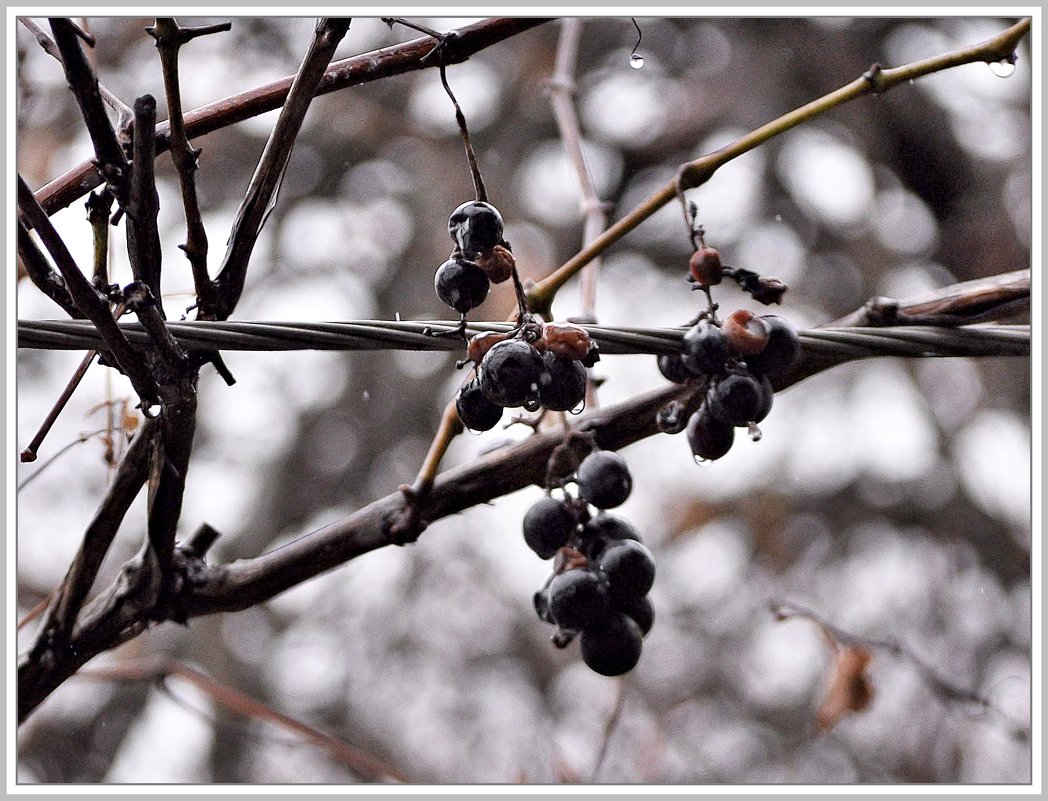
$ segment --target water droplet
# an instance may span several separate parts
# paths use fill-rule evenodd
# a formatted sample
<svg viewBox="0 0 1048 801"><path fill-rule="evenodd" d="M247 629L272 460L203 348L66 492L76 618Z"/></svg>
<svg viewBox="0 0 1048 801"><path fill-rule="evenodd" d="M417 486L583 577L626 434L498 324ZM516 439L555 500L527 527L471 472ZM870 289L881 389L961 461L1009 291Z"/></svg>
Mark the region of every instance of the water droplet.
<svg viewBox="0 0 1048 801"><path fill-rule="evenodd" d="M1006 59L998 62L989 62L989 70L995 75L1002 78L1010 77L1014 73L1016 68L1014 62Z"/></svg>
<svg viewBox="0 0 1048 801"><path fill-rule="evenodd" d="M366 390L365 390L361 393L361 397L364 402L369 401L371 396L370 397L370 392Z"/></svg>
<svg viewBox="0 0 1048 801"><path fill-rule="evenodd" d="M629 62L630 66L634 69L641 69L644 65L644 58L638 54L635 53L630 56Z"/></svg>
<svg viewBox="0 0 1048 801"><path fill-rule="evenodd" d="M774 218L775 222L782 222L782 218L783 219L781 214L776 214Z"/></svg>
<svg viewBox="0 0 1048 801"><path fill-rule="evenodd" d="M570 414L575 415L579 415L584 411L586 407L586 402L584 398L580 403L570 410Z"/></svg>
<svg viewBox="0 0 1048 801"><path fill-rule="evenodd" d="M706 466L712 464L712 460L706 459L699 456L693 454L693 459L696 465L700 466Z"/></svg>
<svg viewBox="0 0 1048 801"><path fill-rule="evenodd" d="M912 78L908 80L909 85L915 85L915 79L912 79Z"/></svg>
<svg viewBox="0 0 1048 801"><path fill-rule="evenodd" d="M755 423L751 422L748 425L748 435L753 442L757 442L761 440L763 435L761 430Z"/></svg>

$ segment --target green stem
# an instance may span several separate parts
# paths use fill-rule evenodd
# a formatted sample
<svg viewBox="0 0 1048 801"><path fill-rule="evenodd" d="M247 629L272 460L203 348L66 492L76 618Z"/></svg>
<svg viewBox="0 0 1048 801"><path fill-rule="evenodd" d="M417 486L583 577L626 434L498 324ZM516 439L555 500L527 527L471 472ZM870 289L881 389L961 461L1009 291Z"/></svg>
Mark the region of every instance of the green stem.
<svg viewBox="0 0 1048 801"><path fill-rule="evenodd" d="M706 183L721 166L800 124L811 120L854 99L870 93L880 94L902 83L940 71L970 63L1012 61L1017 44L1031 29L1031 20L1027 17L986 42L895 68L883 69L876 64L861 77L826 95L794 110L754 130L725 147L682 165L674 179L646 199L558 269L531 288L528 298L530 307L534 312L548 313L558 290L577 272L686 189L696 188Z"/></svg>

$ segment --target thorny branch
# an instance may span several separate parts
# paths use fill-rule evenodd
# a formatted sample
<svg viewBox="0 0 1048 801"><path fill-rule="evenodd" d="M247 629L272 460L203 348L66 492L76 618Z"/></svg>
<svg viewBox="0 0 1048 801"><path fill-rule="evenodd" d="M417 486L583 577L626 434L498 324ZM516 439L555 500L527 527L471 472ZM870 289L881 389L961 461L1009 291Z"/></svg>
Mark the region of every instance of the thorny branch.
<svg viewBox="0 0 1048 801"><path fill-rule="evenodd" d="M51 266L32 238L22 219L17 219L18 234L18 254L31 280L43 293L57 304L73 319L83 319L85 315L74 302L63 279Z"/></svg>
<svg viewBox="0 0 1048 801"><path fill-rule="evenodd" d="M156 101L151 95L144 95L134 102L133 166L126 224L127 248L131 267L135 280L144 283L152 293L161 316L163 312L161 297L161 246L157 222L159 203L154 174L154 139L156 116Z"/></svg>

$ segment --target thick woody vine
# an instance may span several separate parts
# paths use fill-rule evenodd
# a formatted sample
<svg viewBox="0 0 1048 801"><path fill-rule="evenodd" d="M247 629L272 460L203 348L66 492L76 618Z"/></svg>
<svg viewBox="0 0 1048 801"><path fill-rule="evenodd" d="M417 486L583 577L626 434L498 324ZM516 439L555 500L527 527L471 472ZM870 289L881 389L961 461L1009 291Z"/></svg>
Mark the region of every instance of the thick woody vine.
<svg viewBox="0 0 1048 801"><path fill-rule="evenodd" d="M629 473L614 450L702 414L718 424L688 439L709 460L724 445L726 426L753 429L770 404L769 383L776 391L854 356L796 349L795 333L779 318L736 312L720 321L709 289L728 276L752 293L781 291L758 274L717 264L692 213L688 215L695 246L691 275L709 302L690 328L701 328L676 356L688 371L675 382L613 407L589 410L571 426L542 432L468 465L438 473L443 453L466 419L480 429L508 407L572 410L579 402L580 377L598 353L585 328L555 321L550 309L558 291L568 280L661 207L709 180L719 167L777 135L851 100L960 64L1010 62L1031 21L1025 19L987 42L898 68L873 67L853 82L679 168L677 177L607 228L553 273L529 287L521 285L497 210L488 202L460 109L456 106L477 193L448 219L453 251L434 279L438 295L461 315L457 325L436 333L466 339L466 313L477 306L488 282L513 279L519 306L509 334L468 339L464 363L476 372L449 407L415 482L282 549L230 564L207 565L206 553L218 534L208 526L176 543L184 484L192 447L199 370L211 364L229 381L215 347L186 347L172 335L162 299L153 160L169 147L178 172L187 224L186 252L196 286L198 320L226 320L233 314L245 283L251 253L312 96L369 80L436 65L447 89L446 66L546 20L488 20L450 34L433 33L380 54L330 61L350 21L323 19L296 75L186 114L178 101L177 54L192 38L223 29L182 29L171 19L159 19L150 31L161 53L170 124L156 124L156 101L143 95L126 115L100 84L82 49L94 41L69 20L52 20L53 42L38 30L37 39L60 59L94 146L95 158L34 192L19 178L18 254L31 280L71 317L90 321L100 336L98 360L127 374L144 410L152 414L135 436L62 584L53 595L36 638L19 662L19 719L23 719L83 663L159 622L247 608L372 549L417 538L427 523L534 483L548 491L525 526L525 538L540 557L554 558L553 576L535 597L536 613L555 624L558 645L581 634L583 659L600 673L622 673L639 659L640 639L651 623L646 597L655 569L629 523L608 513L628 495ZM199 154L188 139L276 107L283 108L241 205L216 277L210 277L192 176ZM48 215L102 184L93 199L97 254L103 251L108 209L125 218L135 282L122 289L109 284L105 264L97 259L88 281L49 221ZM856 310L855 324L880 325L887 319L958 326L988 312L985 294L968 303L957 289L953 294ZM150 496L143 549L97 597L87 598L108 549L135 496L148 480ZM149 341L133 345L116 317L135 313ZM106 103L118 110L117 128L108 121ZM1003 313L1014 294L989 310ZM667 365L675 349L659 348Z"/></svg>

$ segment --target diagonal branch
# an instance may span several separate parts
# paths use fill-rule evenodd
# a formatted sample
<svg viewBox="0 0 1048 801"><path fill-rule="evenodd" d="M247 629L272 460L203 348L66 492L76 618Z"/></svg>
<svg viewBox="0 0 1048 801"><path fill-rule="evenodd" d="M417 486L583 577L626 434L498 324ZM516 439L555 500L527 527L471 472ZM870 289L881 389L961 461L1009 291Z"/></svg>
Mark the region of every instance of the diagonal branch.
<svg viewBox="0 0 1048 801"><path fill-rule="evenodd" d="M411 41L340 60L328 67L316 91L319 95L433 66L432 62L423 61L424 56L432 50L432 41L428 36ZM295 76L289 76L252 90L222 99L185 114L184 119L187 137L198 137L280 107L284 103ZM546 22L549 18L496 18L483 21L458 29L445 49L444 58L446 64L461 63L477 52ZM55 179L40 190L39 198L49 215L66 206L101 183L92 163L84 162ZM159 124L158 129L157 154L168 150L167 124Z"/></svg>
<svg viewBox="0 0 1048 801"><path fill-rule="evenodd" d="M79 268L25 181L18 176L18 200L19 210L36 229L38 234L54 260L77 307L97 328L118 367L127 375L140 398L142 409L158 402L157 386L140 353L134 350L113 318L107 300L89 282Z"/></svg>
<svg viewBox="0 0 1048 801"><path fill-rule="evenodd" d="M61 648L67 643L78 613L96 577L103 560L127 512L148 476L149 455L152 450L157 424L155 419L147 419L124 456L114 480L103 499L92 521L87 528L82 543L58 591L32 650L44 648Z"/></svg>
<svg viewBox="0 0 1048 801"><path fill-rule="evenodd" d="M75 304L63 279L51 266L32 238L22 219L17 219L18 239L17 245L18 255L33 283L48 297L75 319L82 319L86 316Z"/></svg>
<svg viewBox="0 0 1048 801"><path fill-rule="evenodd" d="M215 281L216 295L215 318L222 320L231 316L243 289L250 257L262 227L275 199L275 195L306 113L315 95L336 48L349 28L350 20L322 18L317 24L313 41L289 90L287 98L264 150L233 225L222 267Z"/></svg>
<svg viewBox="0 0 1048 801"><path fill-rule="evenodd" d="M95 150L95 167L113 188L114 193L121 205L125 204L128 198L129 166L105 110L95 72L82 50L79 39L78 28L69 19L53 18L50 22L56 45L60 53L67 81L78 103Z"/></svg>
<svg viewBox="0 0 1048 801"><path fill-rule="evenodd" d="M680 166L676 178L652 194L554 272L529 290L529 304L536 313L547 313L558 290L583 267L667 204L680 196L684 190L704 185L721 166L796 126L836 108L845 103L868 94L880 94L898 85L936 72L969 63L980 62L990 63L1014 59L1014 49L1031 28L1031 20L1027 17L986 42L897 68L885 69L876 64L866 73L843 87L784 115L752 131L725 147Z"/></svg>

